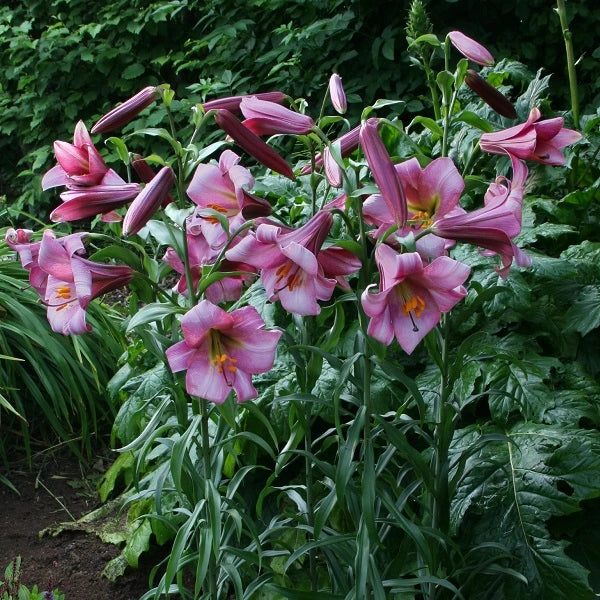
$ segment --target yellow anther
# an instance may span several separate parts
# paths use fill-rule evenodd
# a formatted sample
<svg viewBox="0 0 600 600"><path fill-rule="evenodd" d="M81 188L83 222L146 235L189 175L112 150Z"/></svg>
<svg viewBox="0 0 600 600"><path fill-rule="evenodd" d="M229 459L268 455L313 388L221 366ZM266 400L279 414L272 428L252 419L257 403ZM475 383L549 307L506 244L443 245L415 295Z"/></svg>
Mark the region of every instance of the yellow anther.
<svg viewBox="0 0 600 600"><path fill-rule="evenodd" d="M67 286L60 286L56 288L57 293L61 294L70 293L70 288Z"/></svg>
<svg viewBox="0 0 600 600"><path fill-rule="evenodd" d="M228 371L232 372L236 372L238 368L232 365L229 365L226 367Z"/></svg>

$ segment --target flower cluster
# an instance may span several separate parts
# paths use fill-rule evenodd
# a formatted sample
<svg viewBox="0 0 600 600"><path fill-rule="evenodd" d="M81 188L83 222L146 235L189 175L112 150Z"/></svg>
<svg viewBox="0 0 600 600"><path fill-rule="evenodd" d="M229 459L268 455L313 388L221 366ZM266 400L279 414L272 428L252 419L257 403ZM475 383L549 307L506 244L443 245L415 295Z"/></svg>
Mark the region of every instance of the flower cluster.
<svg viewBox="0 0 600 600"><path fill-rule="evenodd" d="M53 221L73 221L100 214L105 221L122 218L114 211L131 202L123 220L123 236L134 236L165 206L172 202L171 191L177 186L179 208L188 210L184 221L169 224L179 231L181 242L166 248L163 260L181 276L173 289L173 303L186 304L189 309L181 319L182 339L167 349L167 360L173 372L186 371L187 392L219 404L234 390L239 402L257 396L250 375L271 369L281 331L269 330L254 307L234 308L231 303L242 303L245 287L259 278L270 302L279 302L287 312L306 317L320 314L322 303L331 301L336 287L354 292L368 318L367 334L387 345L395 339L408 354L465 295L470 268L448 254L457 241L474 245L486 256L499 256L498 274L505 278L513 262L522 267L530 266L532 259L513 243L520 231L523 196L528 173L526 159L554 166L566 162L559 149L580 139L579 133L564 128L562 118L542 119L538 107L533 107L526 123L480 136L481 150L510 157L511 173L490 183L480 208L468 212L459 204L466 182L449 156L392 159L381 135L382 119L371 117L336 139L330 140L311 117L286 106L287 96L279 91L211 100L196 107L202 114L201 125L213 120L236 145L267 168L291 180L310 175L310 182L323 182L326 192L344 186L344 193L313 211L302 223L288 222L273 213L272 204L252 191L255 179L238 154L227 148L215 162L186 165L187 151L178 157L178 172L166 165L156 174L139 155L130 161L143 183L126 182L105 164L82 121L76 125L73 144L57 141L54 148L58 164L43 177L43 189L65 185L61 204L50 214ZM31 242L31 232L10 230L6 241L17 251L35 289L46 303L52 328L65 334L86 332L85 309L91 299L130 280L133 272L127 267L94 263L82 257L84 233L57 238L52 231L45 231L41 242ZM91 131L100 133L120 127L160 97L166 86L147 88L100 119ZM297 173L264 136L299 135L323 145ZM511 103L471 69L464 81L504 117L517 118ZM495 61L487 49L461 32L452 31L446 39L469 60L488 67ZM340 114L348 109L340 75L332 74L328 90L332 106ZM344 212L349 234L345 246L328 239L338 212ZM344 159L358 150L367 166L351 186ZM357 190L373 182L377 191L361 197ZM365 219L355 231L350 224ZM365 280L377 269L379 276Z"/></svg>

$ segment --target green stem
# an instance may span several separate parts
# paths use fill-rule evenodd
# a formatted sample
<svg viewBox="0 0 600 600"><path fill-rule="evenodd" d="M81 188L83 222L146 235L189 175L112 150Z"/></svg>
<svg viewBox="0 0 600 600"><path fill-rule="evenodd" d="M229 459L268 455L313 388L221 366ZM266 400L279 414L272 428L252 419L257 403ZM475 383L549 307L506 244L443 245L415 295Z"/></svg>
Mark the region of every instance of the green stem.
<svg viewBox="0 0 600 600"><path fill-rule="evenodd" d="M209 417L208 401L200 398L201 418L202 452L204 469L206 517L207 523L212 523L210 516L209 487L208 483L212 477L209 426ZM210 600L218 600L217 591L217 577L216 566L217 558L214 553L213 549L215 545L211 543L211 548L207 573L209 596Z"/></svg>
<svg viewBox="0 0 600 600"><path fill-rule="evenodd" d="M435 426L433 434L434 453L432 459L432 468L434 475L434 489L430 497L431 523L432 530L439 532L444 539L449 535L450 523L450 508L448 470L449 466L449 448L452 437L452 411L449 405L450 388L448 380L448 321L443 315L440 328L440 353L441 357L440 390L434 401L434 412ZM437 542L432 545L431 575L437 577L443 577L444 573L440 572L444 562L441 548ZM435 600L437 593L436 584L430 584L428 600Z"/></svg>
<svg viewBox="0 0 600 600"><path fill-rule="evenodd" d="M572 41L572 35L569 29L568 22L564 0L557 0L557 10L559 17L566 50L567 65L570 89L571 107L574 125L577 130L580 126L579 119L579 107L578 92L575 63L574 53Z"/></svg>

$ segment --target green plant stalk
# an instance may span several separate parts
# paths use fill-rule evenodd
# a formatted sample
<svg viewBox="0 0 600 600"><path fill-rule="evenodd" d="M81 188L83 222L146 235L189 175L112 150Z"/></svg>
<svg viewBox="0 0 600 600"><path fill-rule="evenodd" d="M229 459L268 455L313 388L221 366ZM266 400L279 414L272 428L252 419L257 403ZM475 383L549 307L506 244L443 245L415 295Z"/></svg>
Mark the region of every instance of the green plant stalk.
<svg viewBox="0 0 600 600"><path fill-rule="evenodd" d="M211 477L212 470L211 467L211 458L209 428L209 418L208 401L199 398L201 413L201 422L202 452L204 471L206 518L208 524L212 522L209 514L210 508L210 502L208 501L209 489L208 483ZM216 564L217 558L214 553L213 549L214 545L211 543L211 548L207 573L209 596L210 600L218 600L217 587L217 568Z"/></svg>
<svg viewBox="0 0 600 600"><path fill-rule="evenodd" d="M579 107L578 92L576 72L574 53L572 41L572 35L569 28L565 4L564 0L557 0L557 10L559 17L565 45L570 91L571 109L575 128L579 129L580 125L579 118Z"/></svg>
<svg viewBox="0 0 600 600"><path fill-rule="evenodd" d="M431 526L433 530L439 532L445 537L449 534L450 514L449 483L448 475L449 467L449 448L452 437L452 412L448 402L451 391L448 380L448 322L444 314L441 321L439 342L441 359L440 388L434 402L434 415L435 425L433 435L433 446L432 469L434 477L433 491L430 495ZM443 561L438 543L433 543L431 550L431 575L435 577L444 577L440 571ZM429 588L428 600L434 600L437 596L436 584L430 583Z"/></svg>

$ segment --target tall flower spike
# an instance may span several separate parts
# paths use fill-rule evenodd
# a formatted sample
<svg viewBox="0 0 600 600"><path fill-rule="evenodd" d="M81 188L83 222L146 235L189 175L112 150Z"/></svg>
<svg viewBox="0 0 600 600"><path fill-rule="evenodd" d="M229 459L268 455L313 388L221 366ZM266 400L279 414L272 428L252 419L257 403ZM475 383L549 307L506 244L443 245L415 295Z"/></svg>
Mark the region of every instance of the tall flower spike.
<svg viewBox="0 0 600 600"><path fill-rule="evenodd" d="M342 83L342 79L337 73L333 73L330 78L329 83L329 92L332 105L339 114L344 114L347 109L347 101L345 92Z"/></svg>
<svg viewBox="0 0 600 600"><path fill-rule="evenodd" d="M467 36L463 33L459 31L452 31L448 33L448 37L457 50L468 59L482 66L489 66L493 65L495 61L491 53L482 45L478 42Z"/></svg>
<svg viewBox="0 0 600 600"><path fill-rule="evenodd" d="M174 175L173 170L169 167L165 165L158 173L144 188L138 195L131 204L123 220L123 235L126 237L136 234L149 220L163 203L167 196L174 182Z"/></svg>
<svg viewBox="0 0 600 600"><path fill-rule="evenodd" d="M101 117L92 128L91 133L105 133L122 127L130 121L145 108L149 106L160 97L159 88L155 86L148 86L130 98Z"/></svg>
<svg viewBox="0 0 600 600"><path fill-rule="evenodd" d="M186 389L189 394L220 404L224 402L232 390L236 393L237 401L241 402L257 397L257 392L252 383L251 374L267 372L273 365L276 347L282 332L265 330L265 324L254 307L246 306L228 313L207 300L203 300L184 315L181 322L184 339L167 349L166 354L172 372L186 371Z"/></svg>
<svg viewBox="0 0 600 600"><path fill-rule="evenodd" d="M246 152L267 167L280 174L294 180L295 176L292 169L282 157L255 134L248 129L230 112L224 109L216 110L215 119L216 123L226 133Z"/></svg>
<svg viewBox="0 0 600 600"><path fill-rule="evenodd" d="M359 137L366 159L376 183L395 223L399 228L403 227L407 219L407 207L401 183L397 175L390 157L378 132L378 120L370 118L361 125Z"/></svg>

